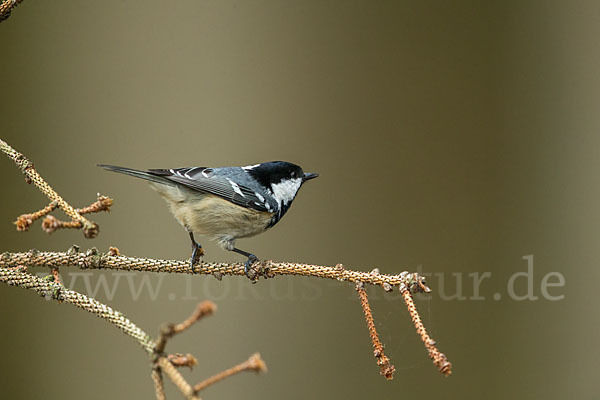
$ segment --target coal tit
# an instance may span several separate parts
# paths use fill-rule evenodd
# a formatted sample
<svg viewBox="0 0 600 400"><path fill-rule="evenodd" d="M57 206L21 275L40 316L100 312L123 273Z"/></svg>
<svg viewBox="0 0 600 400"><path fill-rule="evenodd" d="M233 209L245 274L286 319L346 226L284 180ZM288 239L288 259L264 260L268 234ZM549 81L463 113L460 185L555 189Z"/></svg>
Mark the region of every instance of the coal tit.
<svg viewBox="0 0 600 400"><path fill-rule="evenodd" d="M212 168L202 167L167 169L151 169L144 171L109 165L97 165L108 170L125 174L150 181L151 186L165 199L175 217L189 233L193 250L190 264L192 271L199 257L204 254L201 245L194 239L194 233L216 240L224 249L236 252L247 257L245 267L246 275L252 263L258 260L254 254L235 248L235 239L253 236L263 232L277 223L287 211L303 183L318 176L314 173L304 173L301 167L288 162L274 161L242 167L226 167Z"/></svg>

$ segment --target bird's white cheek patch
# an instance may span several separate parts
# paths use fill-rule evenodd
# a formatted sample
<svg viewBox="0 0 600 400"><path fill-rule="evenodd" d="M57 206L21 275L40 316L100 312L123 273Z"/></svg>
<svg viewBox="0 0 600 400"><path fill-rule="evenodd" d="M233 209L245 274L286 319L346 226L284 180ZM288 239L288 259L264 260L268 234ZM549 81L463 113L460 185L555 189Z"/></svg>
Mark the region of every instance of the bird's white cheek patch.
<svg viewBox="0 0 600 400"><path fill-rule="evenodd" d="M294 198L296 194L302 183L302 179L300 178L283 181L279 183L271 185L272 193L278 204L282 204L286 205L291 202Z"/></svg>

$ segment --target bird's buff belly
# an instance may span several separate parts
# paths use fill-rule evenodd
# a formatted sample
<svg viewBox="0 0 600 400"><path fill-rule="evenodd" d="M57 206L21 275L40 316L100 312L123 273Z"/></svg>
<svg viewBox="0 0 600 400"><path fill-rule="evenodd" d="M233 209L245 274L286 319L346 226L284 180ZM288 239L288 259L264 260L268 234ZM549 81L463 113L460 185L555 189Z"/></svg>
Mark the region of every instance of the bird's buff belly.
<svg viewBox="0 0 600 400"><path fill-rule="evenodd" d="M264 231L268 226L272 217L272 213L256 211L239 206L217 196L184 190L177 188L156 185L152 185L168 203L171 211L177 220L187 229L196 234L203 235L218 241L225 247L231 242L238 238L254 236Z"/></svg>
<svg viewBox="0 0 600 400"><path fill-rule="evenodd" d="M271 220L272 215L269 213L256 211L238 206L218 197L210 196L205 196L202 200L191 204L187 203L176 208L173 212L176 218L186 227L195 233L202 235L219 237L224 235L239 238L252 236L264 231Z"/></svg>

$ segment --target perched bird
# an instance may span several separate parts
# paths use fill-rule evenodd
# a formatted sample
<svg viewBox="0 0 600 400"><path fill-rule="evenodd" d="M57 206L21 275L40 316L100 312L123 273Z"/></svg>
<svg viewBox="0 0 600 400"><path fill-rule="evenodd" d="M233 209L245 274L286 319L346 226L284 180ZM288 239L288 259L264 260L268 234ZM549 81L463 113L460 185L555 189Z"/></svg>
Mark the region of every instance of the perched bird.
<svg viewBox="0 0 600 400"><path fill-rule="evenodd" d="M150 181L150 185L165 199L175 217L189 233L193 250L190 262L192 272L199 257L204 254L201 246L194 238L195 233L217 241L224 249L238 253L246 257L245 269L246 275L250 266L258 259L254 254L235 248L235 239L253 236L263 232L277 223L287 211L303 183L318 176L314 173L304 173L301 167L288 162L274 161L242 167L224 167L214 168L200 167L169 169L151 169L144 171L109 165L97 165L108 170L129 175Z"/></svg>

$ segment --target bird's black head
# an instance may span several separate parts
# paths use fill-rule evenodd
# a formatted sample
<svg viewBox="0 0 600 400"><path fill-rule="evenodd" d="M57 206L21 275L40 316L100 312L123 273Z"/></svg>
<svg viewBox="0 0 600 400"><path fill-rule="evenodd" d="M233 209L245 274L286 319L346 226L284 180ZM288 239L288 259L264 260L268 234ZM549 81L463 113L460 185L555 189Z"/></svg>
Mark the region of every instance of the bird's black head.
<svg viewBox="0 0 600 400"><path fill-rule="evenodd" d="M288 162L278 161L273 161L243 168L268 191L277 204L277 210L274 214L269 226L275 225L283 216L289 208L299 189L305 181L312 179L319 175L312 173L304 173L301 167Z"/></svg>
<svg viewBox="0 0 600 400"><path fill-rule="evenodd" d="M275 185L287 180L297 180L301 183L314 178L318 176L318 174L310 173L304 173L301 167L292 163L281 161L272 161L259 164L255 166L245 167L248 173L262 185L267 188L270 188Z"/></svg>

